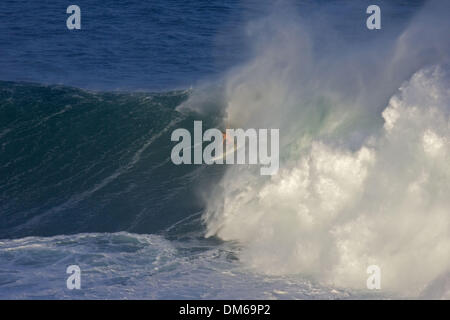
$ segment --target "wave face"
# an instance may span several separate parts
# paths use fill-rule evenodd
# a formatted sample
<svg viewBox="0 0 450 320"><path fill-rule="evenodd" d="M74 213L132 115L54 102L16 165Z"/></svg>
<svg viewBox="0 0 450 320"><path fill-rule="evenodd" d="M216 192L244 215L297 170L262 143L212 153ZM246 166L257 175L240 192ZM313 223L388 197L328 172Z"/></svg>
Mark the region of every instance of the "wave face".
<svg viewBox="0 0 450 320"><path fill-rule="evenodd" d="M443 31L449 28L448 20L440 12L449 3L431 2L412 19L409 26L397 34L359 43L349 53L348 44L333 44L334 34L330 39L324 34L325 26L311 24L284 10L255 22L251 31L254 39L255 56L247 63L231 71L224 80L223 111L227 125L242 127L280 128L281 169L278 175L267 178L248 168L236 166L229 169L221 182L220 192L209 199L204 219L207 224L207 235L241 243L243 248L239 255L241 261L261 272L274 275L301 274L338 287L365 289L368 266L377 265L381 268L383 289L404 296L450 297L450 201L448 196L450 189L450 41ZM326 52L317 53L317 44L324 42L331 46ZM193 104L188 101L183 105L188 108Z"/></svg>
<svg viewBox="0 0 450 320"><path fill-rule="evenodd" d="M1 147L0 174L2 181L0 185L0 238L31 236L47 236L83 232L109 232L122 231L156 233L161 231L182 219L199 212L202 208L194 186L201 186L206 175L209 182L214 180L214 168L202 168L198 166L174 166L170 160L170 134L176 127L192 128L192 119L183 117L173 109L187 97L188 92L176 92L153 94L94 93L82 90L58 86L45 86L22 83L0 82L0 143Z"/></svg>

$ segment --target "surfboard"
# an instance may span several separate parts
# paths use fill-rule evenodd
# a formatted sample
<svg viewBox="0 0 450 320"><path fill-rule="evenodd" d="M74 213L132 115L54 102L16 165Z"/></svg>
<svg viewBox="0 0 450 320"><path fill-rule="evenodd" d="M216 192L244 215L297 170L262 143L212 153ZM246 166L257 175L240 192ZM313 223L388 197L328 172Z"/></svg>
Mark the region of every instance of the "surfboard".
<svg viewBox="0 0 450 320"><path fill-rule="evenodd" d="M225 159L227 155L232 154L233 154L242 147L238 148L237 149L237 145L235 143L234 146L231 150L227 150L226 145L224 145L224 150L226 150L226 151L219 155L213 158L212 161L214 161L214 162L221 159Z"/></svg>

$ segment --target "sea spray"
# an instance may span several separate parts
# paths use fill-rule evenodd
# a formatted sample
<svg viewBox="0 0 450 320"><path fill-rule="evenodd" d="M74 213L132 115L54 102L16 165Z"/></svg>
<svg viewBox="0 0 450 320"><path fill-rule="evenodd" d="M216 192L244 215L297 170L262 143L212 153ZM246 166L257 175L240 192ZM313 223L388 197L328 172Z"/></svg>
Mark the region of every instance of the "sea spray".
<svg viewBox="0 0 450 320"><path fill-rule="evenodd" d="M446 279L450 268L450 230L449 105L449 39L441 31L450 25L438 9L449 5L442 2L431 2L397 38L370 41L357 48L351 47L351 61L347 51L339 47L329 55L315 56L314 45L317 34L304 32L301 20L286 14L270 16L256 23L255 39L258 50L253 59L231 71L224 78L224 123L245 127L276 125L283 129L280 138L280 174L270 177L261 177L251 170L235 167L229 168L218 187L221 191L206 199L208 208L204 216L208 236L216 235L222 239L236 241L243 246L239 259L259 271L268 274L298 274L312 277L323 283L366 290L367 266L378 265L382 273L382 289L406 296L419 296L440 279ZM448 291L443 290L438 296L448 297Z"/></svg>

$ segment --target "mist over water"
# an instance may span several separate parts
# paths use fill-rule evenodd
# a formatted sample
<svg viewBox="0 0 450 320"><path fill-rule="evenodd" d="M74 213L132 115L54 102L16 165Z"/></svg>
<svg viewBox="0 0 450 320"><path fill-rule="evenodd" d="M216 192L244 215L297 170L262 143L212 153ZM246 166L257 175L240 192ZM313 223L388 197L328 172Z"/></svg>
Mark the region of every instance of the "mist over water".
<svg viewBox="0 0 450 320"><path fill-rule="evenodd" d="M240 260L260 271L269 274L302 274L339 287L366 288L366 267L375 264L381 267L383 289L404 296L430 295L449 298L450 244L450 158L450 76L449 3L442 1L427 2L406 24L397 27L398 32L374 36L362 26L355 36L359 40L339 38L333 27L343 18L337 13L319 21L302 18L295 7L275 6L269 16L249 22L246 30L254 57L229 71L213 96L222 98L213 108L205 92L194 94L179 110L192 109L202 112L221 111L225 127L262 128L280 128L280 172L272 177L262 177L250 167L231 166L207 203L204 219L207 225L207 235L240 242L243 248L239 255ZM445 282L437 290L431 290L436 282Z"/></svg>

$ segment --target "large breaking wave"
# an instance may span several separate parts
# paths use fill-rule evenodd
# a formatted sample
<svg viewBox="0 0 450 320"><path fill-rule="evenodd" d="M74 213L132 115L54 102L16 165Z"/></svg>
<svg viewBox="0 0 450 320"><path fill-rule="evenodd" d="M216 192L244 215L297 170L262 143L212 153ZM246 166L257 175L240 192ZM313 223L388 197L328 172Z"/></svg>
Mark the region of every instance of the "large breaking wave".
<svg viewBox="0 0 450 320"><path fill-rule="evenodd" d="M81 298L129 297L178 298L343 298L366 295L366 267L375 264L382 269L382 296L449 298L450 240L450 77L449 2L431 1L406 24L388 26L390 32L369 33L361 20L361 30L350 35L339 32L335 2L311 8L309 13L297 15L297 9L284 1L264 18L250 21L246 30L251 60L230 70L221 80L208 83L194 90L160 93L100 93L58 86L0 82L0 176L0 244L2 297ZM191 129L193 121L201 119L207 126L280 129L280 170L276 176L260 176L258 167L245 166L193 166L174 166L170 160L170 132L179 127ZM87 289L76 296L64 290L65 266L74 263L81 264Z"/></svg>

